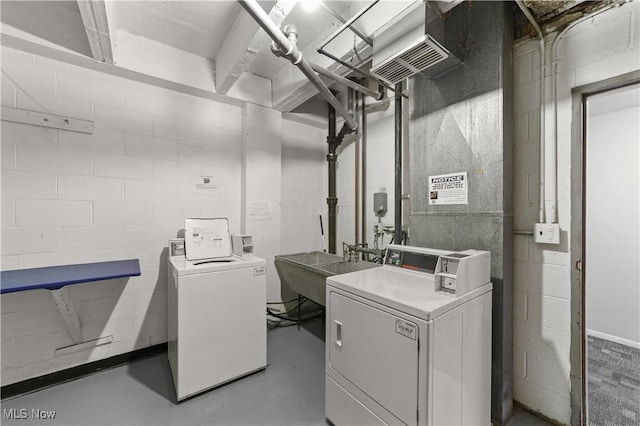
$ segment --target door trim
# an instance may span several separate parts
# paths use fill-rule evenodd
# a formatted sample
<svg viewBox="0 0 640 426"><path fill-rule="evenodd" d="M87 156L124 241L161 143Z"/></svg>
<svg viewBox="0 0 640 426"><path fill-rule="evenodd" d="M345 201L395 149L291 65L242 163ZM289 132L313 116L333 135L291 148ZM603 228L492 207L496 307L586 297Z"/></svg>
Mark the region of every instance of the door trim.
<svg viewBox="0 0 640 426"><path fill-rule="evenodd" d="M587 391L586 370L586 333L584 308L585 304L584 273L587 268L585 256L584 236L585 231L584 222L586 205L585 200L585 157L586 111L585 104L588 96L635 84L640 83L640 70L627 73L597 82L575 87L572 90L571 159L571 208L570 247L571 265L581 265L580 269L571 267L571 320L570 373L571 389L570 393L571 407L571 425L580 426L586 424Z"/></svg>

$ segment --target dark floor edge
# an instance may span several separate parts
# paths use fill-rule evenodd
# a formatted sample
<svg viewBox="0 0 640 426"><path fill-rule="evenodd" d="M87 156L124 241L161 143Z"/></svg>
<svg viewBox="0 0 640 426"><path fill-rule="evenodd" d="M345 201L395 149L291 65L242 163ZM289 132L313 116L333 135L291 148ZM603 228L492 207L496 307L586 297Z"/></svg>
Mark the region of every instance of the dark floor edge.
<svg viewBox="0 0 640 426"><path fill-rule="evenodd" d="M167 351L167 343L160 344L117 355L104 359L88 363L36 377L1 387L0 394L2 400L34 392L56 385L83 377L99 371L108 369Z"/></svg>
<svg viewBox="0 0 640 426"><path fill-rule="evenodd" d="M555 425L561 425L563 424L555 420L550 418L538 411L530 408L523 404L519 402L514 400L514 405L534 416L541 419L550 424Z"/></svg>

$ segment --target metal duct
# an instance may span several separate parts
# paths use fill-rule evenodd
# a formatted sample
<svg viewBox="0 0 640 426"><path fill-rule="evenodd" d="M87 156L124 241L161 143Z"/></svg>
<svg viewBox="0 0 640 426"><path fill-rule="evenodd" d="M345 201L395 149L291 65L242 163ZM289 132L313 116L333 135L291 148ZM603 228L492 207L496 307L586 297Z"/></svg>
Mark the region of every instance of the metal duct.
<svg viewBox="0 0 640 426"><path fill-rule="evenodd" d="M411 199L410 225L412 245L453 250L472 248L491 251L491 280L493 284L492 347L492 419L495 424L505 424L511 415L512 403L513 358L512 354L513 304L512 288L513 250L512 168L513 156L512 34L513 4L509 2L479 1L470 6L466 3L453 8L448 15L446 29L464 45L464 65L433 80L419 74L410 79L410 108L411 113L409 150ZM431 176L466 171L468 178L468 204L434 205L430 203L429 192L423 189Z"/></svg>
<svg viewBox="0 0 640 426"><path fill-rule="evenodd" d="M371 73L390 84L396 84L413 75L420 73L429 77L436 77L452 69L460 64L458 51L460 46L455 41L446 37L444 29L446 21L439 16L438 11L431 8L426 2L419 0L375 33L373 44L373 53Z"/></svg>

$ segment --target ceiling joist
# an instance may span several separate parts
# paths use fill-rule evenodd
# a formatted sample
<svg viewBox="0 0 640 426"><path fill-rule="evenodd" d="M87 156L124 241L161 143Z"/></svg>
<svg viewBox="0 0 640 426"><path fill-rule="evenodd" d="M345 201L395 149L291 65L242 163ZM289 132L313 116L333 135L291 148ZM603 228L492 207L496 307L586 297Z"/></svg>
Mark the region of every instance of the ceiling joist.
<svg viewBox="0 0 640 426"><path fill-rule="evenodd" d="M270 45L271 40L253 19L246 13L240 13L235 21L215 59L216 71L216 92L222 94L227 93L243 72L247 70L257 53ZM278 0L269 13L269 17L279 26L293 9L298 0Z"/></svg>
<svg viewBox="0 0 640 426"><path fill-rule="evenodd" d="M99 0L78 0L78 5L91 50L93 58L98 61L113 64L114 60L115 32L115 15L113 11L113 3L109 1Z"/></svg>

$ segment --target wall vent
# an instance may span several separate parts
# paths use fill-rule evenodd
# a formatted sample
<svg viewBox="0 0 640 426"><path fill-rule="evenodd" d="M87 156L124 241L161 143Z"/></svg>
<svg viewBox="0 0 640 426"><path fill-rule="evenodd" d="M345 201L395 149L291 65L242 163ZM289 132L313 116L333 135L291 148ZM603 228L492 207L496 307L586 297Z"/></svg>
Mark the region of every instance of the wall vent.
<svg viewBox="0 0 640 426"><path fill-rule="evenodd" d="M452 50L456 48L455 43L447 43L444 25L444 20L440 18L438 11L433 9L423 1L417 1L402 12L390 22L374 34L373 47L373 57L371 73L390 84L395 84L413 75L429 70L423 74L428 77L435 77L457 66L460 62Z"/></svg>
<svg viewBox="0 0 640 426"><path fill-rule="evenodd" d="M391 84L395 84L440 62L443 61L449 57L449 52L438 44L430 35L425 35L423 38L413 45L406 48L395 56L390 58L371 69L371 73Z"/></svg>

